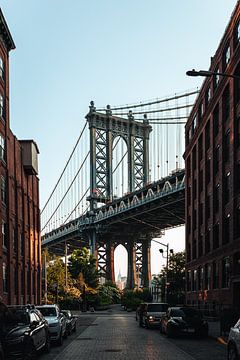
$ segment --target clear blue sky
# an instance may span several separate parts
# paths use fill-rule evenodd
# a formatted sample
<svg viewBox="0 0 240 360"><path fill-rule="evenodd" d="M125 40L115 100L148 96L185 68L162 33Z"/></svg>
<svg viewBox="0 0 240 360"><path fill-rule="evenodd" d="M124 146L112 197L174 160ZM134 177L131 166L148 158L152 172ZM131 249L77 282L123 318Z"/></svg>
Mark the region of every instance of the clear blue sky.
<svg viewBox="0 0 240 360"><path fill-rule="evenodd" d="M114 105L159 97L194 88L201 84L201 79L186 77L185 72L190 69L208 69L211 55L213 56L236 3L236 0L129 0L43 0L39 1L29 0L1 0L1 6L16 45L16 50L10 54L10 75L11 85L10 104L12 129L19 139L32 138L37 142L40 150L40 180L41 202L43 204L53 187L73 147L84 122L84 117L88 110L89 100L95 100L97 106ZM156 250L153 255L153 272L158 272L158 255ZM178 238L178 243L184 244L184 240ZM177 246L173 236L173 248Z"/></svg>

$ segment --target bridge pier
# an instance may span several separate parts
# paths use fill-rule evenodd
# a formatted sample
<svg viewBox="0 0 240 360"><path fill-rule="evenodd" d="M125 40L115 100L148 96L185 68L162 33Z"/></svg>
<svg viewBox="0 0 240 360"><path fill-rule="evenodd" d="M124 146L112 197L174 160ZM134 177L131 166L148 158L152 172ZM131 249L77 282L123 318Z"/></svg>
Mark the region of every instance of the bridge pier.
<svg viewBox="0 0 240 360"><path fill-rule="evenodd" d="M151 239L147 238L146 240L143 240L142 245L142 286L145 287L149 287L149 286L151 279Z"/></svg>
<svg viewBox="0 0 240 360"><path fill-rule="evenodd" d="M115 278L114 261L114 252L115 248L113 243L110 241L111 242L107 242L106 247L106 280L115 283Z"/></svg>
<svg viewBox="0 0 240 360"><path fill-rule="evenodd" d="M127 288L131 289L135 288L137 282L136 269L136 249L134 240L129 240L127 246L126 246L128 254L128 264L127 283Z"/></svg>

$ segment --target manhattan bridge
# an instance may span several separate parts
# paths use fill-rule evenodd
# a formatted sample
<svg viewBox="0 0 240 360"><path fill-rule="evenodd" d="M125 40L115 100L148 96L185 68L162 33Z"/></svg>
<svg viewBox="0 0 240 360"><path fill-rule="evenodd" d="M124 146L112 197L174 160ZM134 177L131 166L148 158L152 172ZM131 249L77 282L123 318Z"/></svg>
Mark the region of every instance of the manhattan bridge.
<svg viewBox="0 0 240 360"><path fill-rule="evenodd" d="M162 235L165 229L176 227L185 223L185 188L184 179L185 175L183 155L184 149L184 127L199 90L193 90L166 97L127 105L99 107L91 101L84 126L58 180L41 212L42 249L46 248L52 253L62 256L82 246L87 246L96 257L101 276L108 280L115 281L114 268L114 252L119 243L126 248L128 256L128 267L127 286L133 289L139 277L142 286L148 286L151 276L150 250L151 240Z"/></svg>

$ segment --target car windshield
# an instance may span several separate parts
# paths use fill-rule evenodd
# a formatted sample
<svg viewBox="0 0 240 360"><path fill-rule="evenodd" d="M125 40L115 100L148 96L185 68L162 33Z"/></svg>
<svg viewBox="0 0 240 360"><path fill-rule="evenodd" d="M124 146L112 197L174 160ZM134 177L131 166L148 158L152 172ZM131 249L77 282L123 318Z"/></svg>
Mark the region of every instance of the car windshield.
<svg viewBox="0 0 240 360"><path fill-rule="evenodd" d="M44 317L57 316L57 313L55 308L53 307L41 307L43 308L38 307L37 309L41 312Z"/></svg>
<svg viewBox="0 0 240 360"><path fill-rule="evenodd" d="M7 327L11 328L13 326L20 325L18 326L24 325L28 325L30 322L30 318L28 313L23 309L10 308L9 310L9 314L7 323Z"/></svg>
<svg viewBox="0 0 240 360"><path fill-rule="evenodd" d="M185 308L183 309L173 309L171 312L171 316L174 317L181 317L190 318L197 317L201 317L201 313L198 311L194 309L189 308Z"/></svg>
<svg viewBox="0 0 240 360"><path fill-rule="evenodd" d="M166 312L168 308L168 305L166 304L149 304L147 308L147 311L150 312Z"/></svg>

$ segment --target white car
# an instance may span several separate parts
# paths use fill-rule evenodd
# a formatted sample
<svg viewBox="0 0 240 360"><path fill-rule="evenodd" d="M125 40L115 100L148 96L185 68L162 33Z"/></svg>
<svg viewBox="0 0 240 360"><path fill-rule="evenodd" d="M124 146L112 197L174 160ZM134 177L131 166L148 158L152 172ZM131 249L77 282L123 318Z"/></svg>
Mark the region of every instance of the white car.
<svg viewBox="0 0 240 360"><path fill-rule="evenodd" d="M58 305L54 304L55 305L46 305L36 306L36 307L42 314L47 321L49 325L49 329L50 339L57 342L61 346L63 342L63 338L67 336L66 317L61 313L59 308Z"/></svg>
<svg viewBox="0 0 240 360"><path fill-rule="evenodd" d="M139 319L139 325L141 326L145 326L148 330L148 328L158 326L159 328L161 319L165 314L169 306L167 303L146 303L144 304L140 304L142 305L142 309L140 310Z"/></svg>
<svg viewBox="0 0 240 360"><path fill-rule="evenodd" d="M227 356L228 360L236 360L240 358L240 319L239 319L235 326L230 329L229 338L228 336L227 352Z"/></svg>

